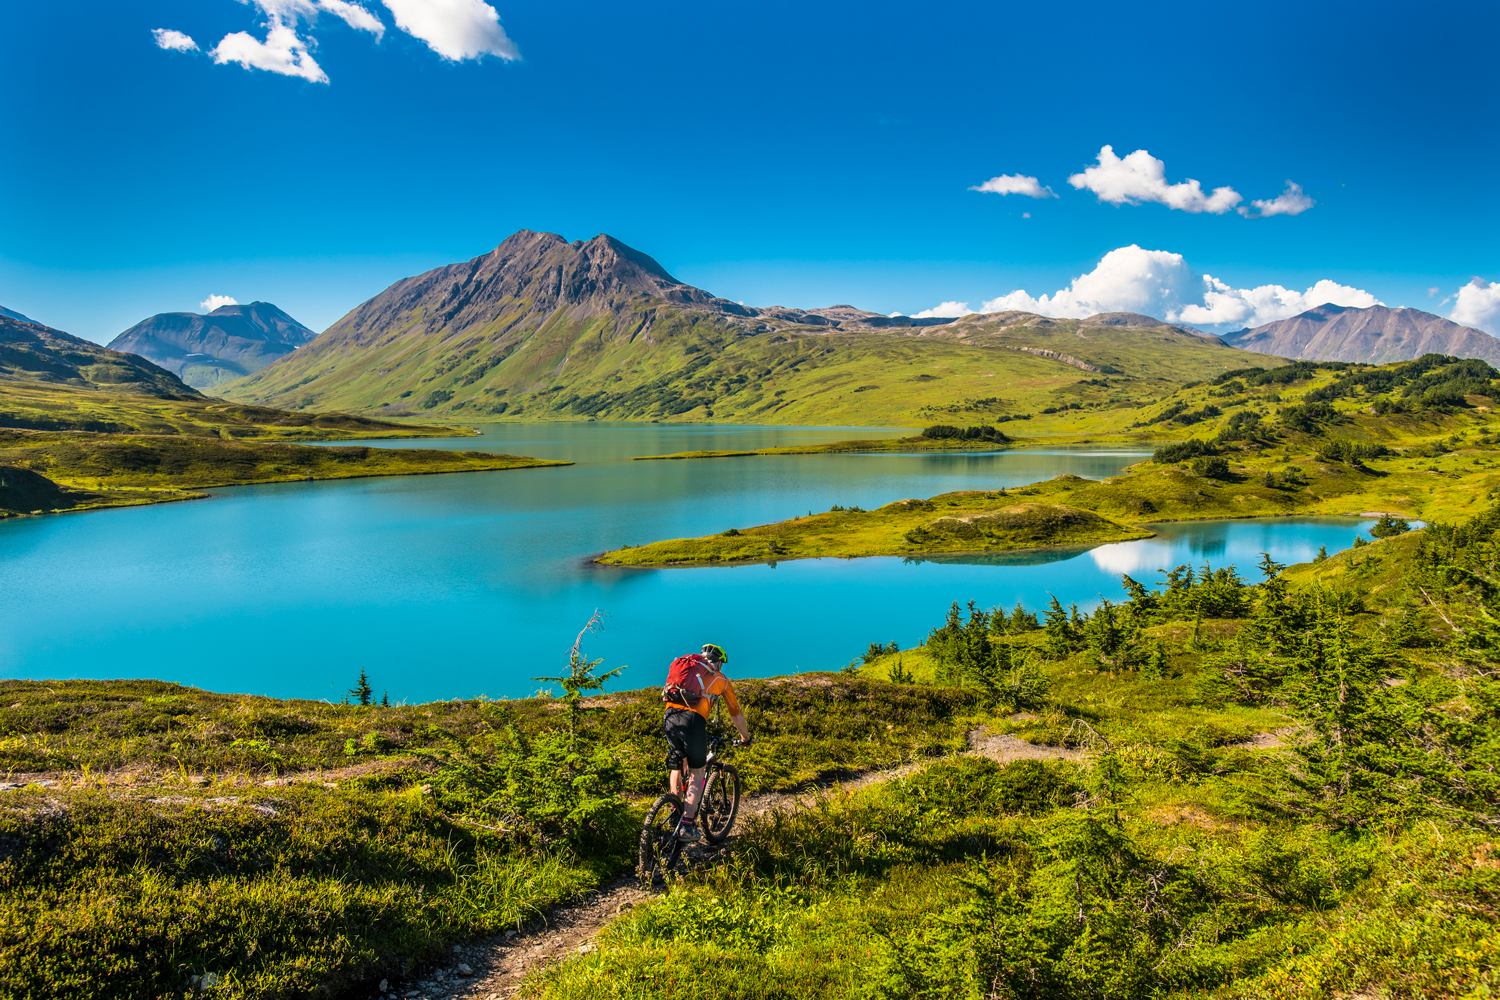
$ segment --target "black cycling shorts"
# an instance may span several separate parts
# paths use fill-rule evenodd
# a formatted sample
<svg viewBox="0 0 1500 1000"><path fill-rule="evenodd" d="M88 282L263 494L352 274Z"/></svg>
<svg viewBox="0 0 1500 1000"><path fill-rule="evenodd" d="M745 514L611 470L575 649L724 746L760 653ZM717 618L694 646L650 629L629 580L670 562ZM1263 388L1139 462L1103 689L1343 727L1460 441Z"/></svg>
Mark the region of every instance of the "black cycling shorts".
<svg viewBox="0 0 1500 1000"><path fill-rule="evenodd" d="M668 747L666 762L669 771L679 770L685 757L690 768L697 769L705 766L707 759L707 743L706 722L702 716L692 710L668 708L663 725Z"/></svg>

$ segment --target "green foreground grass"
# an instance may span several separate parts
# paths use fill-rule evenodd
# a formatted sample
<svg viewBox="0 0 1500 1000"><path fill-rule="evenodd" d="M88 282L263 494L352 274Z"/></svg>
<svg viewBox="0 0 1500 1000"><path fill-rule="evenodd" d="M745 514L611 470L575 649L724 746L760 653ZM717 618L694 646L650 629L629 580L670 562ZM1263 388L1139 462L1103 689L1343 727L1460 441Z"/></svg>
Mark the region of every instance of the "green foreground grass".
<svg viewBox="0 0 1500 1000"><path fill-rule="evenodd" d="M0 681L0 763L20 790L0 791L0 997L187 997L194 977L213 973L220 997L366 996L381 979L410 983L454 941L515 926L610 879L630 861L638 803L662 784L659 692L614 693L588 703L582 737L606 749L625 810L603 829L571 838L506 811L489 811L442 780L448 754L479 741L520 739L537 763L528 815L577 806L566 783L568 752L548 757L564 713L556 699L477 700L367 707L217 694L154 681ZM760 740L737 756L750 789L789 789L837 775L954 753L979 710L978 693L950 687L895 691L873 680L836 675L746 681L739 685Z"/></svg>
<svg viewBox="0 0 1500 1000"><path fill-rule="evenodd" d="M1017 611L958 610L915 651L873 643L862 672L904 690L954 682L990 691L994 732L1078 750L1076 762L947 760L880 787L825 797L814 810L754 819L730 855L693 873L661 900L621 918L600 937L597 950L566 962L537 981L530 995L555 1000L639 997L786 998L1279 998L1480 998L1500 990L1500 856L1492 833L1500 820L1500 723L1492 585L1467 574L1493 560L1500 513L1490 512L1472 530L1380 540L1248 589L1224 568L1195 579L1179 566L1162 592L1134 588L1131 602L1083 615L1054 605L1040 623Z"/></svg>

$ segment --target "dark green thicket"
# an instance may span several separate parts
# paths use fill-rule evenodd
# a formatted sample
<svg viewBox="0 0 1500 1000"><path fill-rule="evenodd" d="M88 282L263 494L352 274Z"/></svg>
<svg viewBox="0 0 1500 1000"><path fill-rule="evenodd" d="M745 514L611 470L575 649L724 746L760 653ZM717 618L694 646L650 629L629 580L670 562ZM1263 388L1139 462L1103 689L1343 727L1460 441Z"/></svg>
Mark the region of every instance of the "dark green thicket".
<svg viewBox="0 0 1500 1000"><path fill-rule="evenodd" d="M1169 463L1185 461L1197 457L1217 454L1218 450L1212 443L1194 438L1186 441L1173 443L1157 447L1152 460L1160 463Z"/></svg>
<svg viewBox="0 0 1500 1000"><path fill-rule="evenodd" d="M926 438L934 439L984 440L1002 443L1012 440L1007 436L990 425L962 427L947 425L936 425L924 429L921 436Z"/></svg>

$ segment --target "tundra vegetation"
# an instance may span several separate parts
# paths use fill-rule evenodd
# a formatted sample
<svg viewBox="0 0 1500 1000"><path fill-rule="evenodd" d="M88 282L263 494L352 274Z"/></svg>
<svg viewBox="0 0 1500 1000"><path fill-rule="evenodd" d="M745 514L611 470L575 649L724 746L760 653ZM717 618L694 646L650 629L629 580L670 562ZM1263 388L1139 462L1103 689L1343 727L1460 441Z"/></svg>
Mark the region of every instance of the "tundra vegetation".
<svg viewBox="0 0 1500 1000"><path fill-rule="evenodd" d="M752 793L912 762L923 766L884 783L747 820L732 846L604 929L595 948L531 981L535 997L611 997L1478 997L1498 989L1500 866L1493 839L1500 816L1500 624L1500 506L1453 524L1403 531L1301 567L1176 566L1159 581L1124 580L1125 599L1092 608L955 605L918 648L877 640L844 672L745 681L739 687L758 742L736 756ZM360 676L346 705L215 694L153 681L0 681L0 754L15 786L0 794L0 966L10 995L187 996L210 972L215 996L366 995L381 978L410 985L449 943L521 923L625 869L642 805L661 785L660 705L655 690L588 695L602 665L575 648L559 677L568 697L381 705L378 678ZM1066 751L1067 759L998 761L964 753L970 736Z"/></svg>
<svg viewBox="0 0 1500 1000"><path fill-rule="evenodd" d="M200 397L165 397L140 394L112 394L75 386L16 381L7 384L0 405L0 516L82 510L202 497L198 490L217 486L370 476L512 469L570 463L482 452L427 449L381 449L362 445L315 447L293 442L467 436L473 431L449 427L411 425L342 414L294 413Z"/></svg>

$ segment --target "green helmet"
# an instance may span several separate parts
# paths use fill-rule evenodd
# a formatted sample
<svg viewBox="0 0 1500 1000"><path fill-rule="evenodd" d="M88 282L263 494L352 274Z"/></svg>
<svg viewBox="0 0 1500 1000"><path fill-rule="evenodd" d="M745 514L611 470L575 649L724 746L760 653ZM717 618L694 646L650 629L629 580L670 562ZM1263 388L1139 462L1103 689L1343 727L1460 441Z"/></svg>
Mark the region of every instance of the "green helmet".
<svg viewBox="0 0 1500 1000"><path fill-rule="evenodd" d="M721 664L725 664L728 660L727 653L720 646L713 644L705 644L702 648L702 654L716 661Z"/></svg>

